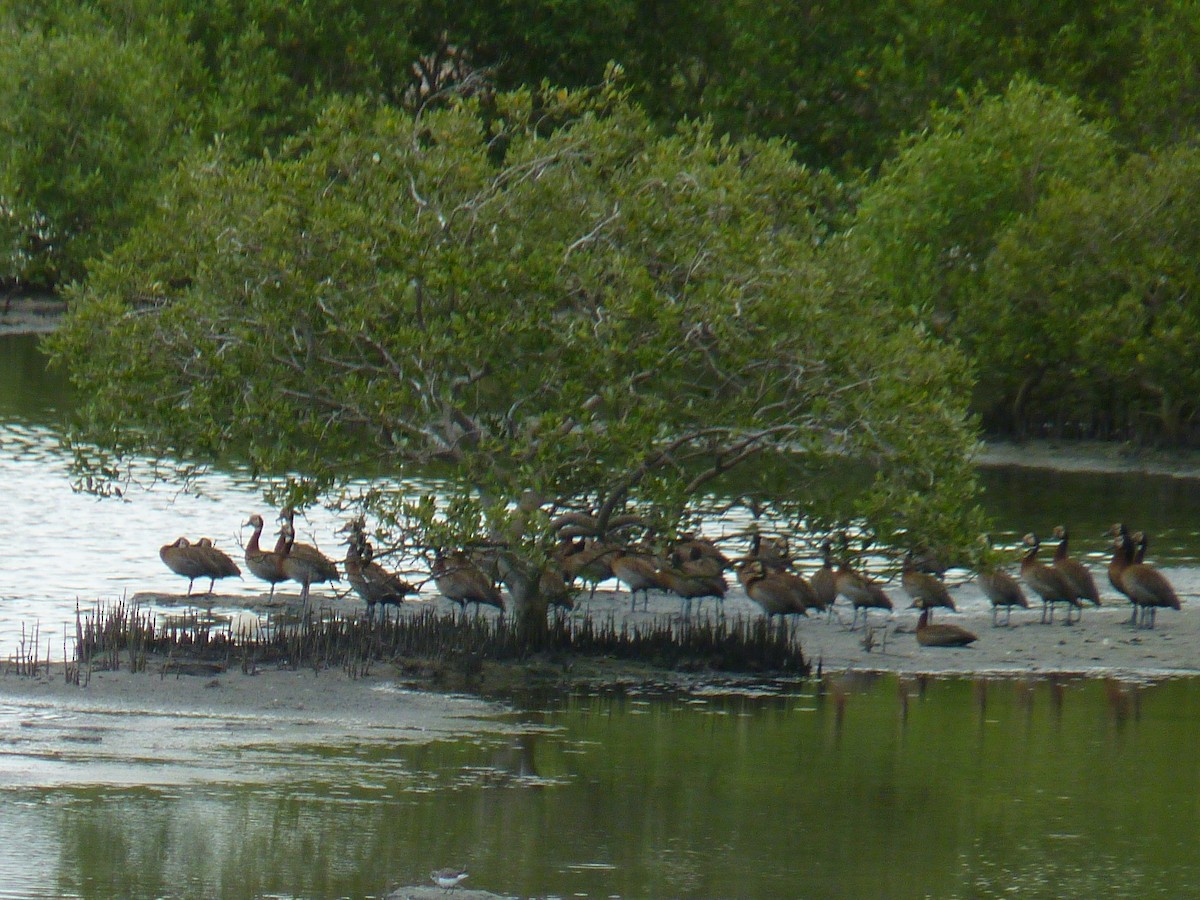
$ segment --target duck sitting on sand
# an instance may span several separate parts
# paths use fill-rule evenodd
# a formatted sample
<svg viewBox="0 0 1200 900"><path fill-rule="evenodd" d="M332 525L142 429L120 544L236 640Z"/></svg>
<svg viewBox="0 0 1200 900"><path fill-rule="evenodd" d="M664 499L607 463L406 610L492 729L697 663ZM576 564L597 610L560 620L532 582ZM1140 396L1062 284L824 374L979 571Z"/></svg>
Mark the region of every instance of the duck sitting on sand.
<svg viewBox="0 0 1200 900"><path fill-rule="evenodd" d="M975 634L962 627L952 624L933 624L928 621L930 609L926 608L922 610L916 630L917 641L923 646L934 647L965 647L979 639Z"/></svg>

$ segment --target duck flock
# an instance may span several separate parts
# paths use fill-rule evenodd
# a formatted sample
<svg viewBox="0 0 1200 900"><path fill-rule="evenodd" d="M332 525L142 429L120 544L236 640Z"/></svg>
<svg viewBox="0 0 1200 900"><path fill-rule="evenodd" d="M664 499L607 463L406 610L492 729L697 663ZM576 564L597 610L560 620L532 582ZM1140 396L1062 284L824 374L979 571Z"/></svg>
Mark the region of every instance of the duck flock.
<svg viewBox="0 0 1200 900"><path fill-rule="evenodd" d="M721 610L729 585L725 574L731 570L748 598L760 607L765 617L806 617L811 612L832 612L841 597L854 609L850 630L866 625L871 611L895 609L884 583L853 567L844 553L835 569L831 539L819 543L819 565L806 576L800 572L784 538L763 536L754 531L745 554L733 561L708 538L685 534L662 553L642 544L618 544L578 535L563 536L552 561L541 574L540 593L550 607L570 610L581 592L613 578L630 590L633 611L640 597L647 610L651 590L678 597L683 620L691 618L693 604L712 598ZM296 542L293 509L280 513L278 540L270 551L259 544L266 524L260 515L252 515L244 525L254 530L244 549L244 564L251 574L269 584L272 596L276 585L288 580L301 584L301 603L307 604L311 585L340 581L343 572L351 590L366 603L368 616L373 619L376 607L400 606L427 582L464 612L469 604L506 610L494 553L433 548L427 561L428 577L416 585L378 563L360 517L340 529L347 550L340 566L311 545ZM1032 532L1023 538L1024 549L1016 575L997 563L986 537L976 575L977 584L992 605L992 625L996 627L1003 609L1005 626L1011 622L1012 607L1031 608L1030 595L1042 602L1041 623L1053 623L1056 606L1064 605L1067 625L1079 620L1085 607L1101 605L1095 577L1084 563L1070 555L1068 530L1060 525L1054 529L1055 551L1048 563L1038 559L1041 542ZM1111 527L1112 555L1107 570L1109 583L1131 603L1130 626L1154 628L1159 607L1181 609L1178 595L1163 573L1145 561L1148 537L1119 523ZM915 637L925 647L962 647L977 641L979 636L957 625L931 622L935 608L958 610L941 567L908 551L901 568L900 585L920 614ZM209 594L218 579L242 576L239 564L205 537L193 543L182 536L159 550L161 559L170 570L189 579L188 596L196 580L209 579Z"/></svg>

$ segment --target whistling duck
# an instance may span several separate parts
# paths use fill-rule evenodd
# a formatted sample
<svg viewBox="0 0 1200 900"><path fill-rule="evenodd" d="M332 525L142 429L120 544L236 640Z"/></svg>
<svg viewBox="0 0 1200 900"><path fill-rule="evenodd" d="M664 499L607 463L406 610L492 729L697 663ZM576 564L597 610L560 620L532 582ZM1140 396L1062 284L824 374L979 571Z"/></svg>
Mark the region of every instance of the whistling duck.
<svg viewBox="0 0 1200 900"><path fill-rule="evenodd" d="M917 640L922 646L937 647L959 647L966 646L978 640L975 634L959 626L952 624L929 624L930 608L923 608L917 624L916 635Z"/></svg>
<svg viewBox="0 0 1200 900"><path fill-rule="evenodd" d="M854 618L850 629L855 630L860 611L863 616L865 627L870 609L885 609L889 611L893 609L892 601L880 586L855 570L843 559L834 575L838 594L846 597L854 606Z"/></svg>
<svg viewBox="0 0 1200 900"><path fill-rule="evenodd" d="M942 607L957 612L957 608L946 587L940 579L931 574L918 570L913 563L913 554L910 549L906 554L902 571L901 584L912 600L910 608L917 608L930 613L932 619L931 609L935 607Z"/></svg>
<svg viewBox="0 0 1200 900"><path fill-rule="evenodd" d="M265 523L260 515L252 514L243 527L251 526L254 530L252 536L245 548L244 556L247 567L253 575L270 584L270 596L273 596L275 585L288 579L282 569L282 551L287 540L282 534L273 551L263 550L260 546L260 539Z"/></svg>
<svg viewBox="0 0 1200 900"><path fill-rule="evenodd" d="M688 575L714 577L722 575L724 571L730 567L730 561L716 546L711 540L685 533L672 547L670 555L671 566Z"/></svg>
<svg viewBox="0 0 1200 900"><path fill-rule="evenodd" d="M355 519L341 531L349 533L344 568L348 582L356 594L367 603L368 619L373 621L376 603L385 607L389 605L400 606L405 596L418 593L416 587L385 569L373 559L373 548L364 534L362 519Z"/></svg>
<svg viewBox="0 0 1200 900"><path fill-rule="evenodd" d="M561 567L555 561L550 561L541 573L539 580L539 592L549 606L569 611L575 608L574 592L569 584Z"/></svg>
<svg viewBox="0 0 1200 900"><path fill-rule="evenodd" d="M723 615L723 600L728 588L723 575L692 574L670 566L664 566L659 569L658 576L663 587L681 598L683 619L690 618L692 600L697 600L701 605L705 598L712 597L721 603L721 614Z"/></svg>
<svg viewBox="0 0 1200 900"><path fill-rule="evenodd" d="M187 594L190 597L195 578L209 577L209 570L201 555L196 552L199 548L192 546L186 537L179 537L175 541L160 548L159 555L164 564L173 572L180 576L189 578L189 584Z"/></svg>
<svg viewBox="0 0 1200 900"><path fill-rule="evenodd" d="M1132 609L1128 624L1136 625L1138 620L1139 607L1130 597L1124 585L1122 573L1126 567L1134 562L1135 546L1125 523L1115 523L1108 533L1114 538L1113 545L1113 554L1107 568L1110 584L1120 593L1130 599Z"/></svg>
<svg viewBox="0 0 1200 900"><path fill-rule="evenodd" d="M650 588L663 589L663 584L659 574L659 564L649 554L633 551L622 551L611 557L611 570L616 579L626 585L631 593L631 611L636 610L636 593L641 590L644 599L643 610L648 609L648 592Z"/></svg>
<svg viewBox="0 0 1200 900"><path fill-rule="evenodd" d="M990 542L986 535L981 537L981 542L986 550L977 568L977 580L983 593L991 601L993 614L992 619L993 628L997 626L998 609L1003 605L1006 609L1006 625L1010 623L1012 606L1019 606L1028 610L1029 603L1018 581L1012 576L999 567L998 563L988 557L987 551L991 550Z"/></svg>
<svg viewBox="0 0 1200 900"><path fill-rule="evenodd" d="M288 508L281 517L283 521L281 532L283 546L280 552L281 569L284 576L301 584L301 603L307 603L312 583L335 582L340 580L335 564L315 547L307 544L299 544L295 542L294 511Z"/></svg>
<svg viewBox="0 0 1200 900"><path fill-rule="evenodd" d="M756 531L752 534L750 551L747 558L759 561L767 573L782 572L788 571L792 566L793 560L789 552L788 543L785 537L764 537Z"/></svg>
<svg viewBox="0 0 1200 900"><path fill-rule="evenodd" d="M814 608L832 610L838 593L835 575L831 560L832 544L828 539L821 544L822 566L811 576L810 583L817 601Z"/></svg>
<svg viewBox="0 0 1200 900"><path fill-rule="evenodd" d="M1071 624L1071 609L1081 605L1070 582L1060 570L1040 563L1037 557L1041 542L1034 533L1026 534L1023 540L1028 549L1022 559L1020 566L1021 577L1027 586L1041 597L1043 604L1042 622L1046 623L1046 610L1048 605L1050 610L1049 622L1053 622L1054 605L1061 602L1068 605L1067 624Z"/></svg>
<svg viewBox="0 0 1200 900"><path fill-rule="evenodd" d="M590 585L589 599L594 597L598 584L614 577L611 560L620 552L619 548L607 545L593 538L582 538L559 545L558 559L568 583L580 580Z"/></svg>
<svg viewBox="0 0 1200 900"><path fill-rule="evenodd" d="M210 539L202 536L194 549L203 562L207 569L205 575L210 578L210 587L207 592L212 594L215 584L215 580L230 577L241 577L241 571L234 561L223 551L215 547Z"/></svg>
<svg viewBox="0 0 1200 900"><path fill-rule="evenodd" d="M495 607L503 613L505 607L500 590L495 584L464 552L456 551L448 554L437 548L431 570L431 574L440 593L452 602L459 604L460 610L464 612L468 603L475 603L477 614L483 604Z"/></svg>
<svg viewBox="0 0 1200 900"><path fill-rule="evenodd" d="M1086 566L1075 558L1070 557L1068 548L1069 536L1066 526L1059 525L1054 528L1053 537L1059 541L1051 564L1067 577L1079 600L1086 600L1098 607L1101 603L1098 589L1092 574Z"/></svg>
<svg viewBox="0 0 1200 900"><path fill-rule="evenodd" d="M1148 545L1148 538L1144 533L1138 532L1132 537L1137 550L1132 562L1124 566L1120 574L1121 580L1131 600L1143 610L1143 627L1154 628L1157 608L1181 609L1181 603L1173 587L1165 576L1157 569L1142 561ZM1144 620L1147 613L1150 620L1149 625L1144 625Z"/></svg>
<svg viewBox="0 0 1200 900"><path fill-rule="evenodd" d="M751 559L742 562L737 569L737 576L748 597L762 608L768 619L776 615L807 614L807 607L816 599L808 582L800 576L793 573L773 571L760 559Z"/></svg>

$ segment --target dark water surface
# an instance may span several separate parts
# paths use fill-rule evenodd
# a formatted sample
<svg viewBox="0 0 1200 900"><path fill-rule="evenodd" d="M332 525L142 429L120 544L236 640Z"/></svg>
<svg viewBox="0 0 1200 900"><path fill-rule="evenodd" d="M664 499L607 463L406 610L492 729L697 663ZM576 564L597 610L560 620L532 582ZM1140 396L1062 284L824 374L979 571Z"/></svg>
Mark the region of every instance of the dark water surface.
<svg viewBox="0 0 1200 900"><path fill-rule="evenodd" d="M20 897L379 897L397 885L426 883L428 871L451 861L469 867L473 887L516 896L755 898L1184 897L1200 894L1200 866L1192 842L1200 824L1193 748L1200 737L1200 694L1191 680L1139 685L1097 681L917 680L883 676L795 685L774 696L577 696L509 716L527 729L517 736L364 747L351 741L270 754L270 777L254 776L258 752L250 745L228 755L222 777L152 785L113 783L114 773L80 764L71 783L7 789L0 810L0 885Z"/></svg>
<svg viewBox="0 0 1200 900"><path fill-rule="evenodd" d="M425 883L431 868L465 862L473 887L519 896L642 897L1200 897L1200 864L1193 845L1200 828L1200 779L1194 751L1200 737L1200 684L1190 679L1141 684L1100 681L843 678L686 698L663 694L542 698L505 705L500 721L521 733L390 745L351 734L278 744L255 735L210 747L198 731L167 721L105 717L58 704L0 703L0 896L108 898L197 897L379 897L396 885ZM157 547L179 534L208 534L236 556L246 515L265 510L257 490L237 471L213 473L199 498L158 482L117 502L74 493L58 435L71 398L62 379L46 373L33 338L0 339L0 578L0 650L7 659L32 621L56 659L73 630L75 604L183 587L157 560ZM1156 534L1154 554L1161 563L1192 564L1200 557L1200 484L1167 478L1046 473L1011 469L985 471L986 501L1005 543L1065 520L1073 527L1075 553L1103 559L1107 526L1121 518ZM337 524L318 511L304 526L324 542Z"/></svg>

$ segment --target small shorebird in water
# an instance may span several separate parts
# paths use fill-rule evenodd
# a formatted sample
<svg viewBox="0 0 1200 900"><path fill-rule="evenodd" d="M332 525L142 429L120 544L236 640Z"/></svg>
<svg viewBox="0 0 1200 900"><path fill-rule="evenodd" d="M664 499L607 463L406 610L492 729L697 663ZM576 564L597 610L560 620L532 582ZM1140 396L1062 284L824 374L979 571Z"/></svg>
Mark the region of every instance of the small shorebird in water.
<svg viewBox="0 0 1200 900"><path fill-rule="evenodd" d="M432 880L440 887L447 891L456 887L469 876L466 868L442 868L431 873Z"/></svg>

